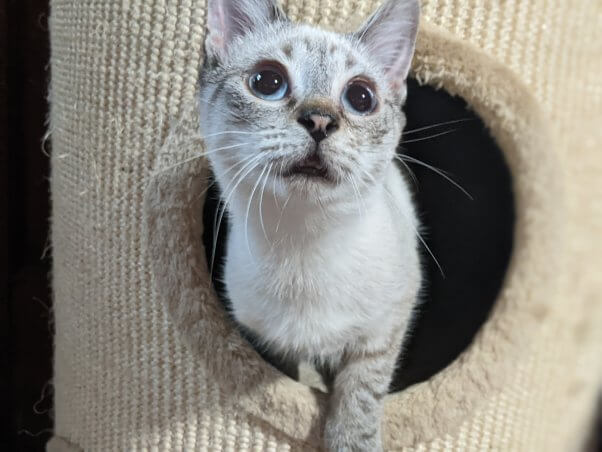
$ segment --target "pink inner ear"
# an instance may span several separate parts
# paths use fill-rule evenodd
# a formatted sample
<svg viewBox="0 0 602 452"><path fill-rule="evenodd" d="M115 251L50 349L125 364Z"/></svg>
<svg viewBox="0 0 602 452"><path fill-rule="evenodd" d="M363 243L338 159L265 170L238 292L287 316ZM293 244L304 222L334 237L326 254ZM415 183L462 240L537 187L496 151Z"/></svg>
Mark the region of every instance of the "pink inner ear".
<svg viewBox="0 0 602 452"><path fill-rule="evenodd" d="M207 26L209 33L209 44L216 52L221 53L225 50L227 32L228 34L226 19L224 10L222 0L212 0L209 4Z"/></svg>
<svg viewBox="0 0 602 452"><path fill-rule="evenodd" d="M399 74L399 77L393 77L391 74L389 82L391 89L397 92L399 92L401 89L405 80Z"/></svg>
<svg viewBox="0 0 602 452"><path fill-rule="evenodd" d="M390 68L388 68L387 72L392 88L399 90L402 86L406 79L408 75L410 65L412 60L413 48L407 49L402 48L399 53L399 56L395 60Z"/></svg>
<svg viewBox="0 0 602 452"><path fill-rule="evenodd" d="M370 55L384 67L392 89L399 91L403 86L408 74L410 63L413 55L414 45L420 13L418 0L387 0L381 7L366 23L360 36L360 40L365 43L370 52Z"/></svg>
<svg viewBox="0 0 602 452"><path fill-rule="evenodd" d="M211 47L220 51L224 49L224 40L222 36L214 33L212 33L210 39Z"/></svg>
<svg viewBox="0 0 602 452"><path fill-rule="evenodd" d="M219 4L217 14L217 19L219 23L219 30L221 31L220 35L222 36L221 43L223 46L225 43L226 38L228 34L228 33L225 14L223 6L221 2L219 2Z"/></svg>

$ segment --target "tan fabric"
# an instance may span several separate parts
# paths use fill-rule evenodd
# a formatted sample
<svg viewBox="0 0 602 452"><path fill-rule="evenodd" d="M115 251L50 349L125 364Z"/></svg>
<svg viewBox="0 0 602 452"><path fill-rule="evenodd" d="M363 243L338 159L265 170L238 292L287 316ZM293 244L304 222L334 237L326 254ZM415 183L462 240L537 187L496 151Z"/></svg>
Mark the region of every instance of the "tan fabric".
<svg viewBox="0 0 602 452"><path fill-rule="evenodd" d="M55 385L57 434L86 450L310 450L318 447L322 395L282 376L264 363L232 330L211 292L200 242L204 179L201 159L188 160L202 151L192 108L204 34L204 2L199 0L121 1L52 0L52 41L51 128L53 139L52 185L55 312ZM600 268L602 249L601 173L602 117L602 3L586 1L566 2L547 0L440 0L423 2L424 20L413 71L419 79L464 97L487 123L506 154L515 178L518 211L517 244L505 286L490 320L465 354L433 379L389 398L385 423L386 446L391 450L446 450L555 451L574 450L584 438L601 374L601 329L594 326L602 320ZM292 18L316 22L343 30L364 18L378 2L355 0L290 1L283 3Z"/></svg>
<svg viewBox="0 0 602 452"><path fill-rule="evenodd" d="M49 440L46 446L46 452L81 452L80 448L57 436L55 436Z"/></svg>

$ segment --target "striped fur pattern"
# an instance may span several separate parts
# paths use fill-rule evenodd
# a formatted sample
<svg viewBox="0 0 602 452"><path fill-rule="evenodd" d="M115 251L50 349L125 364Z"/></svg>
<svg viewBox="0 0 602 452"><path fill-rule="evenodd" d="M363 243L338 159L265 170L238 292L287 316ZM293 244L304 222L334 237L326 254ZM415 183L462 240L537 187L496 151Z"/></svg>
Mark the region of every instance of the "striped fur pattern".
<svg viewBox="0 0 602 452"><path fill-rule="evenodd" d="M419 11L416 0L389 0L356 33L345 35L290 22L271 0L213 0L209 2L205 65L201 75L199 97L201 128L207 148L206 153L219 184L231 224L224 277L235 319L256 335L266 348L291 360L312 362L333 378L328 380L331 401L324 432L325 447L332 451L381 451L380 416L402 338L408 328L421 279L417 247L417 221L408 187L393 160L405 121L401 108L406 95L405 83L413 51ZM263 100L252 93L247 81L257 67L267 61L284 69L289 85L288 95L277 101ZM371 81L378 103L373 113L361 115L346 108L341 95L348 83L358 76ZM317 144L299 121L300 113L308 110L327 112L339 127ZM329 175L328 180L302 175L286 176L290 170L317 148ZM218 212L215 222L220 224L223 212Z"/></svg>

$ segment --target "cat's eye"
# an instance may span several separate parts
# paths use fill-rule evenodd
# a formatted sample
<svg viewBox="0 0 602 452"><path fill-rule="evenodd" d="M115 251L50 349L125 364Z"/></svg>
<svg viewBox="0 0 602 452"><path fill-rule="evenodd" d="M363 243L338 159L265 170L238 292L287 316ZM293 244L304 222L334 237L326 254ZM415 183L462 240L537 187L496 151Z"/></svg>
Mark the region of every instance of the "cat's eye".
<svg viewBox="0 0 602 452"><path fill-rule="evenodd" d="M359 79L351 81L347 86L343 92L342 101L345 107L346 108L356 114L369 114L375 110L377 102L373 90L367 82Z"/></svg>
<svg viewBox="0 0 602 452"><path fill-rule="evenodd" d="M284 70L281 69L274 65L266 65L264 66L260 66L249 78L248 85L253 94L262 99L273 101L284 99L288 92L288 81Z"/></svg>

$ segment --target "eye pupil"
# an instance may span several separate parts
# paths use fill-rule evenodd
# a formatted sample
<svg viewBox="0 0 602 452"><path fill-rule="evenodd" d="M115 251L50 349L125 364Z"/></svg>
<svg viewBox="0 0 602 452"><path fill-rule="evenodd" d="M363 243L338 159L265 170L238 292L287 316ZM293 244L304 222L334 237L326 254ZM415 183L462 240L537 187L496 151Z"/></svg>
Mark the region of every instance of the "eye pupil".
<svg viewBox="0 0 602 452"><path fill-rule="evenodd" d="M270 68L264 68L253 74L249 80L249 86L255 93L255 95L267 100L278 100L283 98L286 94L288 87L286 79L282 73L277 70Z"/></svg>
<svg viewBox="0 0 602 452"><path fill-rule="evenodd" d="M282 84L282 77L277 73L273 71L268 70L264 70L256 74L255 85L258 91L262 93L267 95L272 94L277 91Z"/></svg>
<svg viewBox="0 0 602 452"><path fill-rule="evenodd" d="M365 86L359 83L352 83L347 89L345 95L346 100L353 110L363 113L373 110L374 106L374 97L371 91Z"/></svg>

